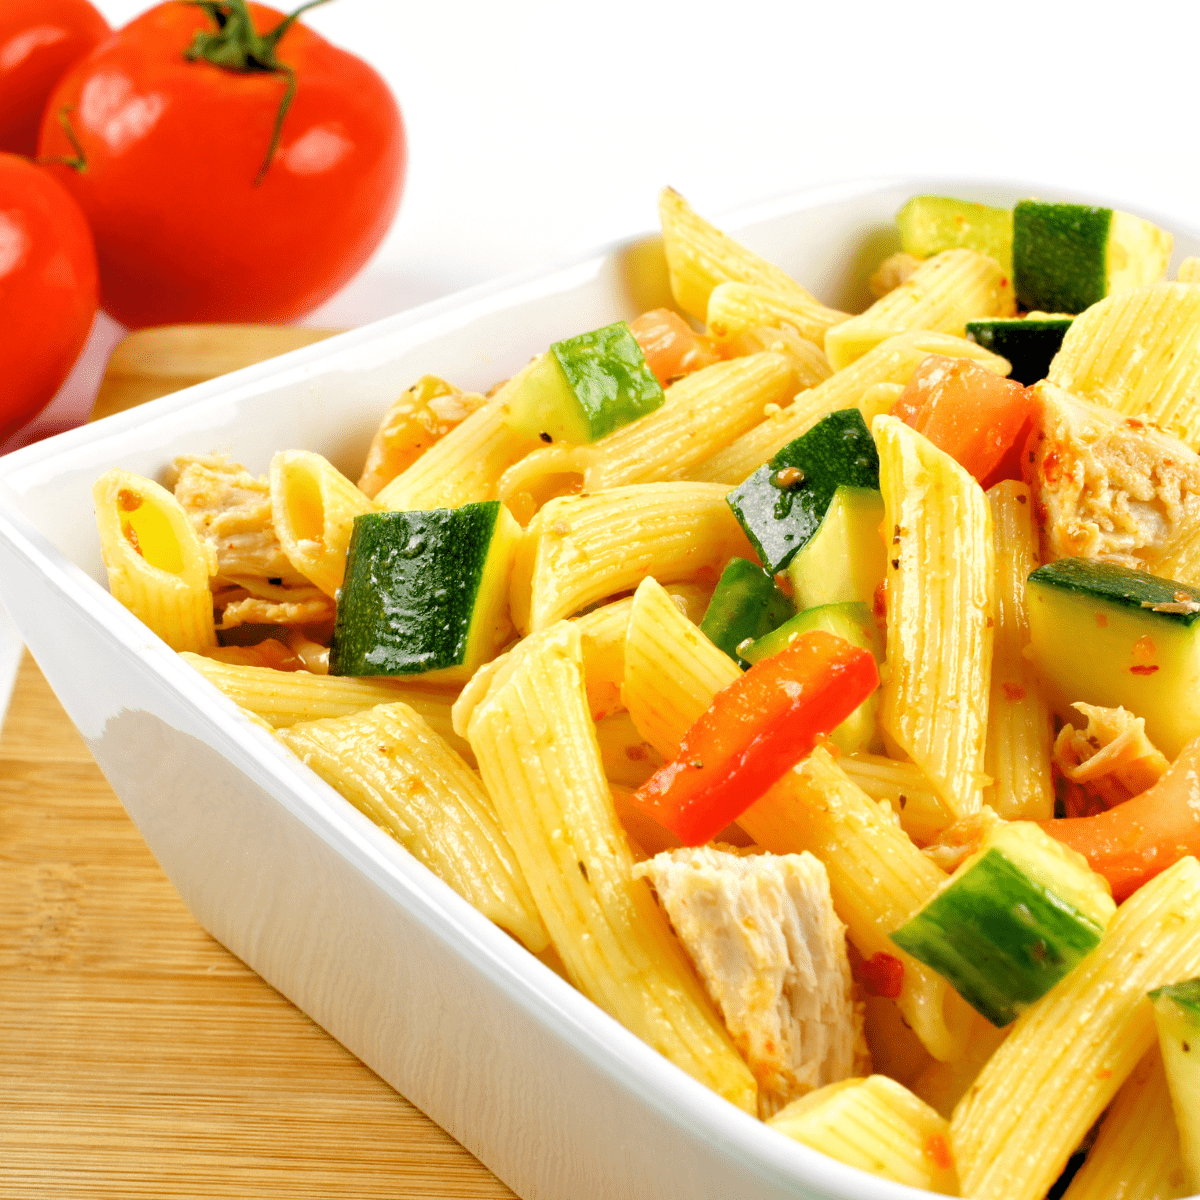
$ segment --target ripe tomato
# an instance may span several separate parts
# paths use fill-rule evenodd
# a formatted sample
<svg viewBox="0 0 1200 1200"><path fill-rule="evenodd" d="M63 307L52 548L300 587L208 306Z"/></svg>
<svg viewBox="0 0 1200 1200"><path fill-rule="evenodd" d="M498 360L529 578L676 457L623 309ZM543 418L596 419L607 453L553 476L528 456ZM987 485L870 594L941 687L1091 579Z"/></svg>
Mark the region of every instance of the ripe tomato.
<svg viewBox="0 0 1200 1200"><path fill-rule="evenodd" d="M404 183L405 143L400 112L386 84L370 66L272 9L240 0L160 4L117 32L60 80L44 114L38 155L61 162L52 168L83 209L93 229L100 265L102 306L130 327L180 322L292 320L308 312L344 284L364 263L389 228ZM293 79L294 99L284 106Z"/></svg>
<svg viewBox="0 0 1200 1200"><path fill-rule="evenodd" d="M98 296L97 264L91 236L84 216L65 190L44 170L19 157L0 153L0 414L0 443L24 424L52 399L84 346L97 310Z"/></svg>
<svg viewBox="0 0 1200 1200"><path fill-rule="evenodd" d="M110 34L110 27L98 11L86 0L3 0L0 4L0 150L32 157L36 153L39 129L48 96L65 71Z"/></svg>

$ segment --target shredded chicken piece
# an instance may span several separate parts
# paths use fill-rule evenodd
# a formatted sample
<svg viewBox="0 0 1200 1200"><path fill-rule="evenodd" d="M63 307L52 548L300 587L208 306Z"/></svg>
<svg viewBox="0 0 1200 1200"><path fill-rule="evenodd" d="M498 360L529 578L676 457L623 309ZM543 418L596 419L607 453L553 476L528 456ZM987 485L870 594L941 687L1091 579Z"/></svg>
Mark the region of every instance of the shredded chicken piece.
<svg viewBox="0 0 1200 1200"><path fill-rule="evenodd" d="M305 664L296 654L280 641L268 637L261 642L248 646L209 647L200 651L203 656L227 664L270 668L281 671L292 672L305 669Z"/></svg>
<svg viewBox="0 0 1200 1200"><path fill-rule="evenodd" d="M1181 441L1140 420L1078 398L1045 380L1033 387L1041 406L1025 467L1034 494L1042 536L1043 561L1072 556L1095 558L1150 572L1175 549L1200 532L1200 456Z"/></svg>
<svg viewBox="0 0 1200 1200"><path fill-rule="evenodd" d="M900 251L886 258L868 280L868 287L874 297L880 299L905 282L921 265L923 260L906 252Z"/></svg>
<svg viewBox="0 0 1200 1200"><path fill-rule="evenodd" d="M335 602L319 589L306 583L302 586L283 586L248 577L229 580L232 586L214 592L214 603L221 618L217 629L229 629L245 624L264 624L290 626L307 626L331 622L336 614Z"/></svg>
<svg viewBox="0 0 1200 1200"><path fill-rule="evenodd" d="M1087 728L1081 732L1068 723L1060 732L1053 747L1053 764L1062 776L1083 793L1068 797L1069 816L1088 815L1113 807L1150 788L1169 769L1170 763L1145 735L1143 719L1122 708L1105 708L1077 702L1072 706L1088 720Z"/></svg>
<svg viewBox="0 0 1200 1200"><path fill-rule="evenodd" d="M990 829L1005 823L989 805L983 805L979 812L973 813L958 819L941 831L931 843L923 848L922 852L944 871L952 874L968 857L977 852L984 836Z"/></svg>
<svg viewBox="0 0 1200 1200"><path fill-rule="evenodd" d="M759 1084L759 1112L765 1119L798 1097L827 1084L870 1072L869 1057L863 1030L863 1007L855 998L843 926L833 910L826 870L812 854L742 854L726 849L699 847L667 851L634 867L635 874L650 878L672 923Z"/></svg>

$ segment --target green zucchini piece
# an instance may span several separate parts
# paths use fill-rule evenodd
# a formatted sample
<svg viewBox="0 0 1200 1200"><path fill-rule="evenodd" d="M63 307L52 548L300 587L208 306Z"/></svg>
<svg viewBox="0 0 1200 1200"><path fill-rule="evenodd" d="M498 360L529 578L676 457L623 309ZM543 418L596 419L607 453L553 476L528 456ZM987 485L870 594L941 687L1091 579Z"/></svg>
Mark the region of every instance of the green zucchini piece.
<svg viewBox="0 0 1200 1200"><path fill-rule="evenodd" d="M981 346L1009 360L1012 365L1009 377L1027 386L1046 378L1051 361L1060 347L1067 330L1072 323L1073 317L1061 314L1031 313L1024 318L982 318L968 321L966 325L967 337Z"/></svg>
<svg viewBox="0 0 1200 1200"><path fill-rule="evenodd" d="M873 438L857 408L834 411L780 450L774 458L728 494L727 501L767 570L773 574L783 569L817 531L838 488L842 485L879 490L879 462Z"/></svg>
<svg viewBox="0 0 1200 1200"><path fill-rule="evenodd" d="M738 647L748 641L753 642L776 628L795 613L795 607L779 588L770 574L746 559L733 558L721 575L700 625L700 630L716 645L744 668L749 664L738 652Z"/></svg>
<svg viewBox="0 0 1200 1200"><path fill-rule="evenodd" d="M903 250L920 258L927 258L948 249L967 248L989 255L1010 273L1012 268L1013 217L1011 210L986 206L978 203L940 196L924 195L911 198L898 213L896 218Z"/></svg>
<svg viewBox="0 0 1200 1200"><path fill-rule="evenodd" d="M548 442L564 441L575 444L589 444L660 407L665 400L663 389L647 365L643 351L624 321L552 344L509 402L508 425L530 436Z"/></svg>
<svg viewBox="0 0 1200 1200"><path fill-rule="evenodd" d="M1028 821L996 825L984 835L979 851L967 859L936 894L890 937L896 944L943 976L976 1009L995 1026L1004 1027L1040 998L1098 945L1116 908L1103 880L1078 856Z"/></svg>
<svg viewBox="0 0 1200 1200"><path fill-rule="evenodd" d="M818 530L793 558L788 568L796 608L801 611L813 607L847 601L873 606L877 589L884 579L886 570L886 549L881 533L884 511L881 493L873 489L842 486L836 490Z"/></svg>
<svg viewBox="0 0 1200 1200"><path fill-rule="evenodd" d="M1108 295L1163 279L1172 248L1172 236L1143 219L1108 208L1027 200L1016 204L1013 215L1013 268L1017 299L1024 308L1046 312L1078 314Z"/></svg>
<svg viewBox="0 0 1200 1200"><path fill-rule="evenodd" d="M1188 741L1200 734L1200 589L1121 566L1078 558L1063 558L1036 569L1027 580L1031 658L1042 680L1048 702L1065 719L1070 719L1071 705L1077 701L1108 707L1122 706L1145 720L1145 734L1170 759L1174 759Z"/></svg>
<svg viewBox="0 0 1200 1200"><path fill-rule="evenodd" d="M882 662L884 651L883 639L869 607L861 603L835 603L812 608L798 614L741 651L743 658L752 664L783 650L798 636L814 630L822 630L840 637L860 648L869 650ZM879 695L877 690L830 734L831 739L846 754L870 748L877 740L877 722Z"/></svg>
<svg viewBox="0 0 1200 1200"><path fill-rule="evenodd" d="M410 512L373 512L355 518L348 554L345 579L338 598L334 633L330 651L330 674L351 676L410 675L436 672L439 679L464 680L498 652L511 635L508 607L509 578L522 529L500 501L487 501L457 508Z"/></svg>
<svg viewBox="0 0 1200 1200"><path fill-rule="evenodd" d="M1179 1137L1180 1150L1189 1185L1189 1195L1200 1188L1200 978L1161 987L1149 993L1153 1006L1159 1041Z"/></svg>

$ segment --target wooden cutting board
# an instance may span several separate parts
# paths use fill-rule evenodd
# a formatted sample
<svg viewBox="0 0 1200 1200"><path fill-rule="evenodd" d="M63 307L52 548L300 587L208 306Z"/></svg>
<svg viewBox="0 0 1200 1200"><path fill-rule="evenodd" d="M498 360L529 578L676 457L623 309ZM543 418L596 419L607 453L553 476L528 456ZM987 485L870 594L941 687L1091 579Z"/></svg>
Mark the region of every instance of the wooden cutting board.
<svg viewBox="0 0 1200 1200"><path fill-rule="evenodd" d="M31 658L26 653L0 740L0 1196L7 1200L174 1198L258 1200L408 1197L493 1199L513 1196L482 1164L205 933L194 921L156 863ZM162 340L143 375L126 370L124 379L173 378ZM279 354L269 334L253 343Z"/></svg>

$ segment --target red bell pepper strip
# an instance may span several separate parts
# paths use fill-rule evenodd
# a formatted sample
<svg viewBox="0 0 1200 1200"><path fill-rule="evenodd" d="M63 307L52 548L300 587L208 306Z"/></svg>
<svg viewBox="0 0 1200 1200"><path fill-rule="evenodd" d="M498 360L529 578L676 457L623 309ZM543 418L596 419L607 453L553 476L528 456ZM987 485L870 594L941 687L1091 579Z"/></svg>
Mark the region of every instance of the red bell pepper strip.
<svg viewBox="0 0 1200 1200"><path fill-rule="evenodd" d="M1039 822L1043 830L1086 858L1093 869L1110 883L1116 901L1124 900L1146 882L1187 855L1200 856L1200 737L1187 744L1170 768L1151 788L1111 809L1092 816L1059 819Z"/></svg>
<svg viewBox="0 0 1200 1200"><path fill-rule="evenodd" d="M796 763L808 755L816 743L851 714L879 685L878 669L872 654L826 632L815 631L803 635L781 652L760 661L714 697L712 704L684 735L677 758L659 769L631 798L632 802L688 845L704 844L745 810Z"/></svg>

